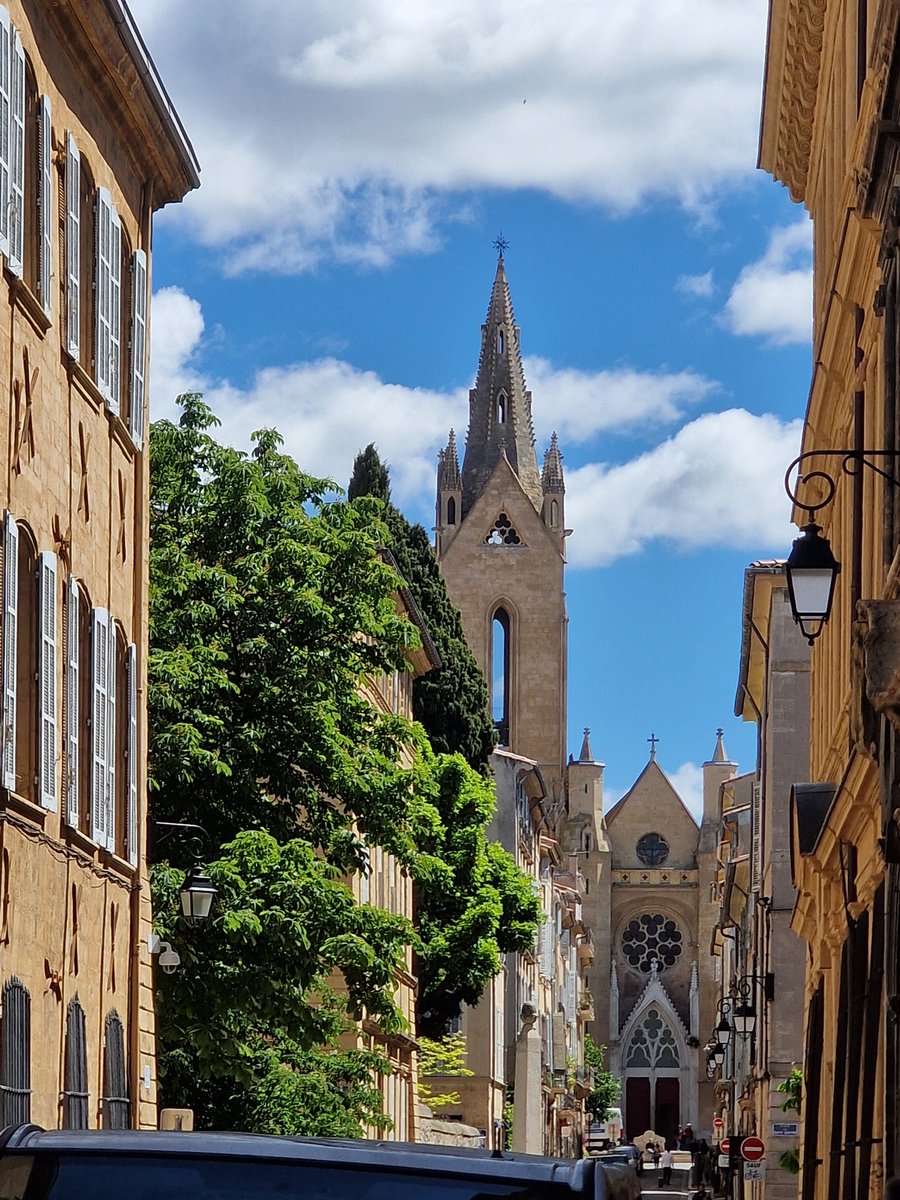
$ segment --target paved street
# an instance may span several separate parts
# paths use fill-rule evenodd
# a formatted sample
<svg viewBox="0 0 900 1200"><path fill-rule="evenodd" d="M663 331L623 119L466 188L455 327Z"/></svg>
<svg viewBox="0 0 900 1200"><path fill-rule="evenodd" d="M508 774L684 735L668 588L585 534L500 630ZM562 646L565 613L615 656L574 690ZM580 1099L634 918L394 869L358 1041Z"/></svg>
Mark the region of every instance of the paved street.
<svg viewBox="0 0 900 1200"><path fill-rule="evenodd" d="M678 1200L683 1200L691 1194L688 1189L689 1177L688 1169L673 1169L672 1182L666 1189L658 1187L659 1173L651 1169L645 1170L641 1176L641 1190L643 1196L662 1197L674 1197Z"/></svg>

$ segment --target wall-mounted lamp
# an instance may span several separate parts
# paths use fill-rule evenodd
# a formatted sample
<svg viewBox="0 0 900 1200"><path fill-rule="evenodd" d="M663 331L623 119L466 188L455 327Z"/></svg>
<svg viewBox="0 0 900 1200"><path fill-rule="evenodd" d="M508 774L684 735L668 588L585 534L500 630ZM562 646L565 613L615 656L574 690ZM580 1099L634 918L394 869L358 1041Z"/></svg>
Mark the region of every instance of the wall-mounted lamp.
<svg viewBox="0 0 900 1200"><path fill-rule="evenodd" d="M185 877L180 893L180 901L183 919L191 927L196 927L207 920L218 891L210 878L202 870L198 864L209 841L208 833L200 826L195 824L158 821L151 821L151 827L156 836L156 842L163 842L177 832L186 834L190 853L195 861Z"/></svg>
<svg viewBox="0 0 900 1200"><path fill-rule="evenodd" d="M753 988L758 985L762 990L764 998L768 1001L774 1000L774 974L769 972L764 975L746 975L732 981L732 994L739 1002L733 1007L732 1014L735 1031L742 1039L750 1038L755 1031L758 1015L753 1000Z"/></svg>
<svg viewBox="0 0 900 1200"><path fill-rule="evenodd" d="M842 473L853 476L866 467L895 487L900 488L900 482L870 459L898 458L894 451L836 449L807 451L793 460L786 471L784 483L786 493L793 504L807 511L808 521L801 529L801 536L795 540L785 568L792 614L810 645L816 640L830 616L837 576L842 569L815 519L815 514L830 504L836 492L837 482L834 476L821 469L802 472L801 468L809 459L838 458ZM801 499L795 490L814 481L824 484L824 498L814 503ZM796 479L792 485L791 477L796 469Z"/></svg>

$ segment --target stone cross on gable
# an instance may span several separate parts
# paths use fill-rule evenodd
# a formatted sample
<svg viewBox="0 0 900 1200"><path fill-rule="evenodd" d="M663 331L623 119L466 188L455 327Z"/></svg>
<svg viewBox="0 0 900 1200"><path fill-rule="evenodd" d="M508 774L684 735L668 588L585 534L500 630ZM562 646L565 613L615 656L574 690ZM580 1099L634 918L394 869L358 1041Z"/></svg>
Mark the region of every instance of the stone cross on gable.
<svg viewBox="0 0 900 1200"><path fill-rule="evenodd" d="M655 761L656 750L656 746L659 740L656 736L654 731L652 732L650 738L647 739L651 746L650 757L651 761Z"/></svg>

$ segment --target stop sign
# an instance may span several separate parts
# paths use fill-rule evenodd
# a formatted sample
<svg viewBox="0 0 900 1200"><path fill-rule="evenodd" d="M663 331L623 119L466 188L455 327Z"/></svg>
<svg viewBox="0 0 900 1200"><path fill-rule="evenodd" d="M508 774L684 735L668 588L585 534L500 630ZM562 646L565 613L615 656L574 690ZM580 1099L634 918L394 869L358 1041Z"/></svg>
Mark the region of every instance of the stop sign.
<svg viewBox="0 0 900 1200"><path fill-rule="evenodd" d="M753 1136L748 1136L743 1139L741 1145L741 1153L744 1159L752 1162L761 1160L765 1154L765 1144L760 1138Z"/></svg>
<svg viewBox="0 0 900 1200"><path fill-rule="evenodd" d="M720 1153L724 1155L729 1155L730 1139L724 1138L720 1144Z"/></svg>

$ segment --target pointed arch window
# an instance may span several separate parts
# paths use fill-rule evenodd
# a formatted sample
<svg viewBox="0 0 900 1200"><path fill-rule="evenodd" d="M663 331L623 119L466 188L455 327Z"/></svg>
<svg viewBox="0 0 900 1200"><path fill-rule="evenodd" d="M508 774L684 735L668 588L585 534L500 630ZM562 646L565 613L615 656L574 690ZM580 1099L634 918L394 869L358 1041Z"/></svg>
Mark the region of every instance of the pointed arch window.
<svg viewBox="0 0 900 1200"><path fill-rule="evenodd" d="M104 1089L102 1115L102 1128L107 1129L130 1129L130 1102L128 1094L123 1024L117 1013L113 1010L108 1014L105 1024Z"/></svg>
<svg viewBox="0 0 900 1200"><path fill-rule="evenodd" d="M63 1129L88 1129L89 1103L85 1013L77 997L70 1002L67 1012L65 1043L65 1077L63 1099Z"/></svg>
<svg viewBox="0 0 900 1200"><path fill-rule="evenodd" d="M30 1069L31 1027L30 995L27 989L18 978L12 978L4 985L2 997L2 1015L0 1019L0 1127L28 1122L31 1115L31 1076Z"/></svg>
<svg viewBox="0 0 900 1200"><path fill-rule="evenodd" d="M673 1030L657 1007L651 1007L633 1032L624 1063L627 1068L639 1067L652 1068L680 1068L680 1062L677 1042Z"/></svg>
<svg viewBox="0 0 900 1200"><path fill-rule="evenodd" d="M492 619L491 690L491 709L493 722L497 731L499 744L503 746L509 745L509 699L511 640L511 624L508 612L501 607L496 610Z"/></svg>
<svg viewBox="0 0 900 1200"><path fill-rule="evenodd" d="M501 391L497 396L496 415L496 420L499 425L505 425L507 421L507 413L508 403L506 393Z"/></svg>
<svg viewBox="0 0 900 1200"><path fill-rule="evenodd" d="M498 327L497 334L497 351L499 355L503 355L505 352L505 335L502 327Z"/></svg>
<svg viewBox="0 0 900 1200"><path fill-rule="evenodd" d="M550 505L550 524L553 528L557 527L559 523L558 502L553 498Z"/></svg>
<svg viewBox="0 0 900 1200"><path fill-rule="evenodd" d="M447 503L447 525L456 525L456 501L454 497L449 497Z"/></svg>

